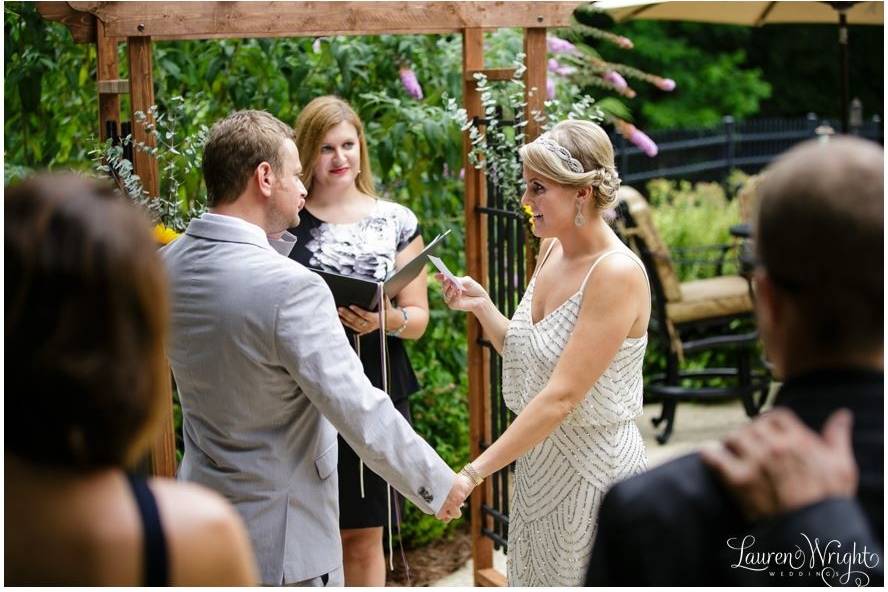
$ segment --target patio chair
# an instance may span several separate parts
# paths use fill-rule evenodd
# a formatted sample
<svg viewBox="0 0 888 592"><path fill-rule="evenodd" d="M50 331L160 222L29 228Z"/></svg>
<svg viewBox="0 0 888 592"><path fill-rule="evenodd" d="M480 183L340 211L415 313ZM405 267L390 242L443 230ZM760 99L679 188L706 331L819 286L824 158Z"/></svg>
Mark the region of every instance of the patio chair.
<svg viewBox="0 0 888 592"><path fill-rule="evenodd" d="M723 265L733 245L721 245L697 248L715 252L710 261L714 266L717 277L685 282L679 281L669 252L654 224L650 209L644 197L631 187L623 186L619 192L615 226L622 239L639 255L647 270L652 291L651 340L666 358L665 372L646 377L645 402L662 402L661 415L651 420L656 427L665 422L664 428L657 437L659 444L665 444L673 432L677 403L684 401L709 401L740 398L746 413L751 418L758 413L768 394L770 377L766 369L753 368L758 338L754 323L751 285L747 278L737 275L722 275ZM733 366L696 369L687 368L685 357L705 351L723 351L734 359Z"/></svg>

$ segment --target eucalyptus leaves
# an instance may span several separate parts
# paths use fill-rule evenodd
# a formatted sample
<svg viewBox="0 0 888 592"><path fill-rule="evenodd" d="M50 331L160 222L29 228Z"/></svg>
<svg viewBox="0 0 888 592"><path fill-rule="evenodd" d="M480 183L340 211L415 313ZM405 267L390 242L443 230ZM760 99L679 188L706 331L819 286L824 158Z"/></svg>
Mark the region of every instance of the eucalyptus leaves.
<svg viewBox="0 0 888 592"><path fill-rule="evenodd" d="M113 180L124 194L147 211L155 223L178 232L183 231L191 218L198 216L205 210L205 198L202 193L200 199L190 202L181 199L182 179L190 172L200 167L203 146L209 130L205 125L200 125L196 134L178 138L181 120L185 117L186 102L180 95L169 99L167 112L162 112L155 104L148 109L151 117L140 111L135 113L136 124L143 126L145 132L155 137L156 147L137 141L129 134L115 144L110 138L90 152L96 171ZM129 146L156 159L160 175L161 190L158 196L151 196L144 190L141 179L135 172L132 163L124 156L125 148Z"/></svg>
<svg viewBox="0 0 888 592"><path fill-rule="evenodd" d="M458 124L463 132L468 132L472 148L468 155L469 163L477 169L483 169L496 186L502 189L508 201L517 209L523 189L522 167L518 157L518 150L525 142L525 129L528 122L525 116L525 85L523 78L526 69L523 52L515 56L513 75L510 79L494 87L484 74L474 74L476 89L480 95L484 117L477 121L470 120L466 111L453 97L445 97L445 109L450 118ZM545 101L545 114L534 110L529 114L546 131L563 119L585 119L598 122L603 121L604 115L591 96L581 94L578 88L572 88L567 94L577 98L571 101L555 99ZM530 91L531 95L544 90L533 87Z"/></svg>

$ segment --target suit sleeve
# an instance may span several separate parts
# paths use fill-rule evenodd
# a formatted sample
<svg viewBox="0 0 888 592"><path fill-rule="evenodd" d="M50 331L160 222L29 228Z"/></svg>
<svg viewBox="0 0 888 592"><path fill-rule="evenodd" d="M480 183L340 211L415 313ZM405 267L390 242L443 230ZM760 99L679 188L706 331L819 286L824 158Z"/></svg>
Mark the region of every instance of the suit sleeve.
<svg viewBox="0 0 888 592"><path fill-rule="evenodd" d="M298 289L287 289L276 312L275 345L278 358L308 398L333 425L367 465L425 512L433 514L439 510L452 486L455 474L427 443L418 435L394 407L389 396L373 386L365 375L359 359L349 344L337 313L332 295L323 280L314 274L307 272L299 276Z"/></svg>
<svg viewBox="0 0 888 592"><path fill-rule="evenodd" d="M589 587L610 586L624 586L630 583L625 576L625 567L622 559L627 556L626 551L621 543L629 533L620 528L618 517L621 515L613 507L619 505L612 490L605 495L599 513L599 523L586 577L585 586Z"/></svg>

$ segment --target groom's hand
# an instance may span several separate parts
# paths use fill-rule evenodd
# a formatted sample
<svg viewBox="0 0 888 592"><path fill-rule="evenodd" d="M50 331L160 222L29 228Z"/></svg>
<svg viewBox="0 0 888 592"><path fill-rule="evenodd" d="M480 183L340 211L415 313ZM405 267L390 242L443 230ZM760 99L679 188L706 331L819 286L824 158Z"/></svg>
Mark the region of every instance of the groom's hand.
<svg viewBox="0 0 888 592"><path fill-rule="evenodd" d="M437 514L436 517L446 522L461 516L461 507L475 486L465 475L457 474L447 498Z"/></svg>

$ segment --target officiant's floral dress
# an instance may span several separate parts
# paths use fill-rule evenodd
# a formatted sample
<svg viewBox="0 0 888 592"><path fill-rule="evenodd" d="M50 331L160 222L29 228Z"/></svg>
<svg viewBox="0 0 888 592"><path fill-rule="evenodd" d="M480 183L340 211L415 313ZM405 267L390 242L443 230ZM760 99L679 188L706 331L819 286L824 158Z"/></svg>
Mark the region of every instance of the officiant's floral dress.
<svg viewBox="0 0 888 592"><path fill-rule="evenodd" d="M582 401L554 431L538 445L517 459L510 505L508 543L508 585L513 586L579 586L583 584L597 525L597 514L604 494L613 482L643 471L647 465L643 440L634 420L642 411L642 366L647 340L646 336L625 339L612 361ZM534 275L507 329L503 352L503 397L509 409L517 415L547 383L576 324L585 287L585 280L576 294L534 325L530 314L536 279Z"/></svg>
<svg viewBox="0 0 888 592"><path fill-rule="evenodd" d="M304 208L300 213L301 224L288 230L298 238L296 244L289 256L306 266L382 282L394 268L396 255L421 234L417 217L408 207L378 198L374 210L366 217L353 223L333 224L320 220ZM386 483L369 469L360 466L359 458L343 439L339 437L339 491L341 528L366 528L387 525L388 516ZM388 383L390 395L396 408L409 420L408 396L420 388L401 338L388 336L386 344L389 357L390 373ZM375 387L382 388L379 339L378 331L360 337L360 356L365 373Z"/></svg>

